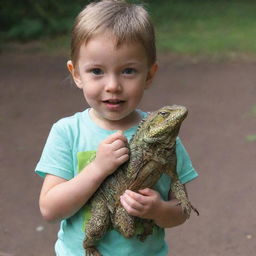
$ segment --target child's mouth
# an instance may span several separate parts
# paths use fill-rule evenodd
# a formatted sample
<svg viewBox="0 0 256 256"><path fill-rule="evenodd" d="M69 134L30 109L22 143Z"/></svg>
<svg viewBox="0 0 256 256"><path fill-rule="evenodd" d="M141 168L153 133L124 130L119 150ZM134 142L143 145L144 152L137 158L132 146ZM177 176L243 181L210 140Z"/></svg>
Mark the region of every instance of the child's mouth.
<svg viewBox="0 0 256 256"><path fill-rule="evenodd" d="M107 107L112 110L118 110L118 108L126 101L122 100L103 100L103 103L106 104Z"/></svg>
<svg viewBox="0 0 256 256"><path fill-rule="evenodd" d="M116 105L126 102L122 100L104 100L103 103L115 105Z"/></svg>

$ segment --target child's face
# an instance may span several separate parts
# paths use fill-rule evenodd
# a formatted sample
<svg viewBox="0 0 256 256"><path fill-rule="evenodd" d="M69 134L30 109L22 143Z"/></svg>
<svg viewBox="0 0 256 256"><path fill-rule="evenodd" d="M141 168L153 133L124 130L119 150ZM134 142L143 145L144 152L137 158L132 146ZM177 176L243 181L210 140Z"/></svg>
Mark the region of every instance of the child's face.
<svg viewBox="0 0 256 256"><path fill-rule="evenodd" d="M113 121L118 121L129 118L134 114L134 111L140 102L145 89L148 88L151 82L157 68L156 63L152 67L148 67L147 57L144 47L139 43L135 43L123 44L118 47L116 45L114 36L110 33L103 33L95 36L89 40L87 44L83 44L80 49L79 57L75 70L71 62L68 62L68 67L71 72L78 87L82 89L86 100L92 108L94 117L106 122Z"/></svg>

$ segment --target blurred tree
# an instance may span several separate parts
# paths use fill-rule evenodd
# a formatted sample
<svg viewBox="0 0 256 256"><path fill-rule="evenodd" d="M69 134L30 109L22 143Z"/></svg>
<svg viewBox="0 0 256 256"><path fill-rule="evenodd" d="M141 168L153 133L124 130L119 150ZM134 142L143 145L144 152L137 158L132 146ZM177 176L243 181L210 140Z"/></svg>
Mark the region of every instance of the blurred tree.
<svg viewBox="0 0 256 256"><path fill-rule="evenodd" d="M82 7L88 3L88 0L75 0L71 1L67 0L19 0L21 1L0 0L0 22L1 26L0 31L0 38L4 39L29 40L44 36L50 36L62 34L70 31L75 17Z"/></svg>

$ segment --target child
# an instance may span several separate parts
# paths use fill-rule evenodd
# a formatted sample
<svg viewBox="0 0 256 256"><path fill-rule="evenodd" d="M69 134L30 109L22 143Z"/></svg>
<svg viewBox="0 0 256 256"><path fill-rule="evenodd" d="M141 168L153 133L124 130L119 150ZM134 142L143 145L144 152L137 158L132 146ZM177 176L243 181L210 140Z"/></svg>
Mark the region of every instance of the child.
<svg viewBox="0 0 256 256"><path fill-rule="evenodd" d="M104 0L99 2L91 3L79 14L73 29L71 49L71 60L67 61L67 66L73 77L75 84L81 89L90 108L82 112L60 120L54 124L51 130L36 170L39 175L45 177L41 192L39 201L41 213L47 221L62 220L55 247L56 255L80 256L85 255L83 247L88 209L86 203L94 193L107 176L114 172L118 167L129 159L129 151L127 147L127 143L135 132L138 124L146 113L136 109L141 100L145 89L149 88L157 70L154 31L146 11L142 6L115 0ZM97 244L98 251L104 256L127 255L146 255L159 256L168 254L167 244L164 240L164 228L176 226L182 224L186 219L172 194L170 190L170 179L163 175L156 186L159 190L147 189L142 190L138 193L131 191L126 191L120 199L123 206L131 215L154 220L157 227L152 234L143 242L135 238L127 239L123 237L115 230L110 230ZM189 157L179 139L177 139L176 151L178 159L177 168L181 182L185 184L195 178L197 174L192 165Z"/></svg>

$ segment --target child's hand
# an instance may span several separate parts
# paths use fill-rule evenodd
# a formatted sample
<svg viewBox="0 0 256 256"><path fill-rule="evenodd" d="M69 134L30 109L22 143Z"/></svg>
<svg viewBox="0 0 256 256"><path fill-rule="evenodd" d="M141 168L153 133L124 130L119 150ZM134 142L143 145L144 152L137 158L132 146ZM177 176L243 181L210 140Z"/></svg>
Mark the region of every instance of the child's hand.
<svg viewBox="0 0 256 256"><path fill-rule="evenodd" d="M140 190L139 189L139 193L134 192L130 190L126 190L125 192L120 198L121 203L126 210L130 215L142 218L149 219L156 219L158 212L158 210L161 204L162 200L160 195L157 191L147 188L146 189Z"/></svg>
<svg viewBox="0 0 256 256"><path fill-rule="evenodd" d="M129 151L127 147L127 140L125 136L123 135L121 131L119 131L107 137L104 141L103 140L100 144L97 151L95 160L93 162L94 164L97 168L99 170L107 176L114 172L118 167L129 159Z"/></svg>

